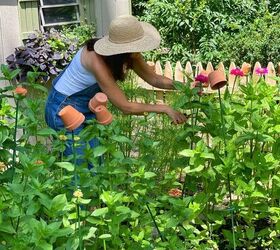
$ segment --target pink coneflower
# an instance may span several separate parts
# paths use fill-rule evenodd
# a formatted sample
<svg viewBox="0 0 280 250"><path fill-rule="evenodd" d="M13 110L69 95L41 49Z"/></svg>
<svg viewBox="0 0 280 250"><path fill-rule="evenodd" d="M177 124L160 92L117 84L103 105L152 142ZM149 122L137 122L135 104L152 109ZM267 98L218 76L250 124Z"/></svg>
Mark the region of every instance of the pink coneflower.
<svg viewBox="0 0 280 250"><path fill-rule="evenodd" d="M208 76L203 74L200 74L196 76L195 79L197 81L201 83L207 83L208 81Z"/></svg>
<svg viewBox="0 0 280 250"><path fill-rule="evenodd" d="M268 68L257 68L255 71L257 75L264 75L268 73Z"/></svg>
<svg viewBox="0 0 280 250"><path fill-rule="evenodd" d="M230 72L230 74L237 76L244 76L244 73L241 69L237 67L237 68L232 69Z"/></svg>

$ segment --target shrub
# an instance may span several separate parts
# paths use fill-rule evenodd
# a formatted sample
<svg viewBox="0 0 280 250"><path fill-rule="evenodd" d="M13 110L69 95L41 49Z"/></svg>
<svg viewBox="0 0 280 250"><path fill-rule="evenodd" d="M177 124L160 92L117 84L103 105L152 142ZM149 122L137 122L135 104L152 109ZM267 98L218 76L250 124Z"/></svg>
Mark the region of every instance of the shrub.
<svg viewBox="0 0 280 250"><path fill-rule="evenodd" d="M245 61L252 63L259 61L262 65L266 65L270 61L276 63L280 61L280 46L279 42L280 32L280 28L279 19L280 15L275 16L269 15L257 19L251 24L249 24L245 27L239 32L234 35L226 33L219 39L217 53L217 60L221 60L225 62L230 63L230 61L234 61L239 64Z"/></svg>
<svg viewBox="0 0 280 250"><path fill-rule="evenodd" d="M142 3L140 11L139 7L136 12L141 15L142 20L152 23L159 31L162 37L161 50L149 52L146 56L148 60L175 61L179 60L183 63L190 60L193 64L199 61L205 62L210 61L216 63L222 60L229 60L230 56L228 52L232 47L237 48L236 40L238 40L238 48L244 48L244 53L235 53L234 59L239 56L238 61L246 54L246 59L254 60L260 56L262 61L272 60L270 59L278 53L277 45L268 51L263 51L264 44L271 38L277 38L278 31L277 18L276 14L279 9L279 5L274 1L269 2L265 1L260 2L255 0L232 0L216 1L218 0L199 1L183 0L185 1L163 0L159 1L151 0L146 3ZM265 32L267 35L258 41L253 37L257 31ZM268 16L275 21L273 23L274 28L269 24L269 20L263 19L263 16ZM254 48L258 56L251 55L254 51L245 49L248 44ZM141 6L138 1L136 7ZM246 40L240 42L240 39ZM246 34L250 31L250 35ZM145 7L143 12L143 6Z"/></svg>
<svg viewBox="0 0 280 250"><path fill-rule="evenodd" d="M43 77L42 81L48 81L53 76L57 75L71 60L73 56L84 42L92 36L93 32L92 33L93 28L90 26L77 26L73 28L64 28L60 31L53 29L46 32L38 32L31 34L24 42L24 46L16 47L14 54L9 55L6 59L7 63L11 69L20 68L21 72L17 79L21 81L25 80L27 72L35 69L36 67L39 72L47 73Z"/></svg>

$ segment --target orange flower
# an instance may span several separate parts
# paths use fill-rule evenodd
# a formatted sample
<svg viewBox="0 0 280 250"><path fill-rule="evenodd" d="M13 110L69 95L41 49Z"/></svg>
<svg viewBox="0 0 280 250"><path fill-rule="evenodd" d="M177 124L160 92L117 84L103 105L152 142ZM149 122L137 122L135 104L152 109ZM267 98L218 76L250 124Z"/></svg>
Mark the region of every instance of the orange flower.
<svg viewBox="0 0 280 250"><path fill-rule="evenodd" d="M36 163L34 164L39 165L43 164L45 163L41 160L38 160L34 162Z"/></svg>
<svg viewBox="0 0 280 250"><path fill-rule="evenodd" d="M171 197L180 197L182 194L182 190L181 190L177 188L173 188L169 190L168 193Z"/></svg>
<svg viewBox="0 0 280 250"><path fill-rule="evenodd" d="M22 87L16 87L16 89L14 91L15 93L21 96L26 96L27 92L27 89L26 89Z"/></svg>

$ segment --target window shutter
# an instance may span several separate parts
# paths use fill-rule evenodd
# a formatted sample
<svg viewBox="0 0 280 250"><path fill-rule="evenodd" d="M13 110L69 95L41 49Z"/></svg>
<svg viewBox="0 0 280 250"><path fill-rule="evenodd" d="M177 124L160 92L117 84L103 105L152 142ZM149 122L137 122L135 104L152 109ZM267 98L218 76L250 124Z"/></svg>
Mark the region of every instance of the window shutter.
<svg viewBox="0 0 280 250"><path fill-rule="evenodd" d="M19 13L20 27L21 33L21 37L22 39L26 39L29 34L34 32L35 30L39 30L40 28L39 20L38 5L38 0L19 0L19 7L18 5Z"/></svg>

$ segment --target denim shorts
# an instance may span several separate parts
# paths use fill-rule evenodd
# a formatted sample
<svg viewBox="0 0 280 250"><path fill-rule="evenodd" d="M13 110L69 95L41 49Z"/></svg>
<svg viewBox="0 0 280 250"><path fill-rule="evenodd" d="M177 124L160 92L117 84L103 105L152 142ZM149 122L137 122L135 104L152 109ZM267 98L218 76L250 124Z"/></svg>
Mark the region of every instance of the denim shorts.
<svg viewBox="0 0 280 250"><path fill-rule="evenodd" d="M47 125L57 131L64 129L64 125L62 120L58 114L65 106L70 105L76 109L80 112L85 116L85 121L91 119L95 119L95 114L90 111L88 107L88 104L90 100L96 93L101 92L100 86L96 83L89 87L72 95L67 96L57 91L54 87L57 82L65 70L61 74L54 79L51 89L48 96L45 108L45 118ZM78 155L83 154L83 149L87 145L82 143L76 150ZM75 135L79 134L81 130L85 127L85 122L73 131ZM67 146L67 147L64 153L65 156L72 154L72 150L71 146ZM97 139L92 139L89 143L91 147L95 147L98 143ZM68 135L73 132L67 131Z"/></svg>

